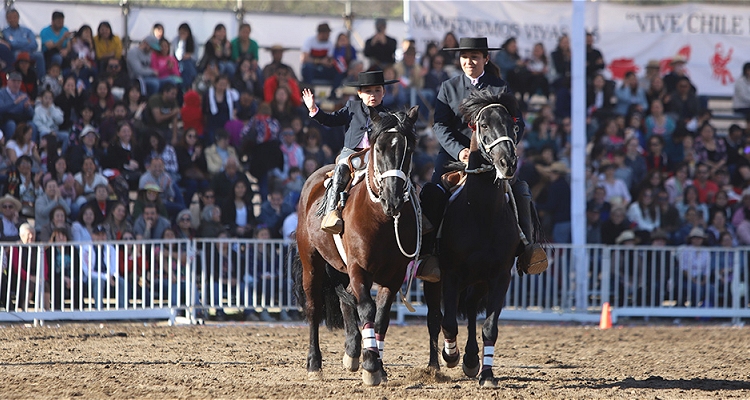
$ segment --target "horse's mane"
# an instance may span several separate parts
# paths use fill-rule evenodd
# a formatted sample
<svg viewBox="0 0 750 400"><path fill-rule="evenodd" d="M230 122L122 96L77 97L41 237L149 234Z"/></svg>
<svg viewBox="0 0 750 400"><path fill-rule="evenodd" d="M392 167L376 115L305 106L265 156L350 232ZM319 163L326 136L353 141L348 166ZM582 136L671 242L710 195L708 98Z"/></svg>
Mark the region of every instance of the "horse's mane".
<svg viewBox="0 0 750 400"><path fill-rule="evenodd" d="M486 89L472 91L468 97L464 99L460 107L461 112L465 121L469 123L474 120L481 109L488 105L498 103L504 106L508 111L512 117L520 115L520 111L518 106L518 102L513 94L506 92L499 94L495 94Z"/></svg>
<svg viewBox="0 0 750 400"><path fill-rule="evenodd" d="M402 111L395 112L389 112L380 115L380 119L374 122L373 128L368 139L372 145L375 143L381 133L394 128L406 137L408 142L411 146L415 145L417 136L412 122L410 122L406 112ZM370 109L371 113L375 113L375 109Z"/></svg>

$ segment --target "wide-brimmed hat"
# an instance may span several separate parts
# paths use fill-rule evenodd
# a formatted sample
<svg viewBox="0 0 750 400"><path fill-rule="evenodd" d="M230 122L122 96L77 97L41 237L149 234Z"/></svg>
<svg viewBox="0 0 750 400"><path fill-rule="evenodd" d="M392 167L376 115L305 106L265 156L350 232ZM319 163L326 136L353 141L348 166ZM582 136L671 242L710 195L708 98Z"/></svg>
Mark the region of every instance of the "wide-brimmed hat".
<svg viewBox="0 0 750 400"><path fill-rule="evenodd" d="M154 183L146 183L142 189L142 190L147 191L154 191L160 193L162 192L161 187L158 185Z"/></svg>
<svg viewBox="0 0 750 400"><path fill-rule="evenodd" d="M392 84L398 82L398 80L384 80L384 76L382 71L373 71L369 72L363 72L359 73L357 82L345 83L345 86L356 87L376 86Z"/></svg>
<svg viewBox="0 0 750 400"><path fill-rule="evenodd" d="M279 44L275 44L269 47L262 47L266 50L271 51L283 51L294 50L294 48L286 47L283 46Z"/></svg>
<svg viewBox="0 0 750 400"><path fill-rule="evenodd" d="M161 51L161 47L159 43L159 39L152 35L148 35L144 40L149 46L149 47L155 51Z"/></svg>
<svg viewBox="0 0 750 400"><path fill-rule="evenodd" d="M695 237L705 239L706 237L705 233L703 229L699 227L695 227L693 228L692 228L688 236L688 239L691 239Z"/></svg>
<svg viewBox="0 0 750 400"><path fill-rule="evenodd" d="M0 207L7 203L11 203L17 211L21 210L22 206L21 202L10 194L7 194L0 198Z"/></svg>
<svg viewBox="0 0 750 400"><path fill-rule="evenodd" d="M631 230L625 230L616 238L615 243L619 245L626 241L632 241L636 240L636 236L634 232Z"/></svg>
<svg viewBox="0 0 750 400"><path fill-rule="evenodd" d="M646 66L646 68L652 68L659 69L660 67L660 63L659 61L655 59L650 59L652 60L649 60Z"/></svg>
<svg viewBox="0 0 750 400"><path fill-rule="evenodd" d="M488 47L487 37L475 37L473 38L461 38L459 41L459 47L455 48L444 48L441 50L450 51L459 51L470 50L487 51L500 50L500 48L492 48Z"/></svg>
<svg viewBox="0 0 750 400"><path fill-rule="evenodd" d="M680 54L674 55L670 62L672 64L676 64L680 63L684 64L688 61L686 57Z"/></svg>

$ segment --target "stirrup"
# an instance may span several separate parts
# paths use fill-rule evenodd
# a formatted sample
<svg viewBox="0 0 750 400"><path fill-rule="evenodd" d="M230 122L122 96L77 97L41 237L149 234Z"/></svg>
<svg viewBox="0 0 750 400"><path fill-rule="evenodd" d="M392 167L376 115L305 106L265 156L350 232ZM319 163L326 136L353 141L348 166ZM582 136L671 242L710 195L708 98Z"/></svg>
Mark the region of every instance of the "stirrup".
<svg viewBox="0 0 750 400"><path fill-rule="evenodd" d="M340 216L339 211L336 209L327 214L322 220L321 225L321 229L327 233L336 235L340 234L343 230L344 225L343 221Z"/></svg>
<svg viewBox="0 0 750 400"><path fill-rule="evenodd" d="M436 283L440 281L441 277L441 271L440 271L438 258L434 255L426 255L420 257L417 263L416 277L421 280L427 282L432 283Z"/></svg>
<svg viewBox="0 0 750 400"><path fill-rule="evenodd" d="M518 270L526 274L539 274L547 270L548 266L547 254L540 244L536 243L526 245L522 254L518 256L517 265Z"/></svg>

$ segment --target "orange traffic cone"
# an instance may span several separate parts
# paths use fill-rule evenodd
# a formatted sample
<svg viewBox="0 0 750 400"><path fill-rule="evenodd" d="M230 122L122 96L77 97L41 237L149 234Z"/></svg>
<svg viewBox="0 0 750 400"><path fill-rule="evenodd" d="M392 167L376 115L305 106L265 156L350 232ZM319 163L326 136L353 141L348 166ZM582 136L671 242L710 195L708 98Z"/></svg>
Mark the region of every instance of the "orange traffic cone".
<svg viewBox="0 0 750 400"><path fill-rule="evenodd" d="M602 306L600 321L600 325L599 326L601 330L604 330L612 328L611 307L609 302L605 302Z"/></svg>

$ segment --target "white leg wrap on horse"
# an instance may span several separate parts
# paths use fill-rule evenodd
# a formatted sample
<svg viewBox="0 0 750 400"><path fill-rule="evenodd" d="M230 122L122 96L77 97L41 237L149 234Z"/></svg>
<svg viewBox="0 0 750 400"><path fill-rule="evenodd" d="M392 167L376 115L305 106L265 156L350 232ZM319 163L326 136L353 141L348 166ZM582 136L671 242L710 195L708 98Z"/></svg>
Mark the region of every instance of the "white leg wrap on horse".
<svg viewBox="0 0 750 400"><path fill-rule="evenodd" d="M452 341L446 340L444 342L445 353L449 355L453 355L457 353L457 345L455 340Z"/></svg>
<svg viewBox="0 0 750 400"><path fill-rule="evenodd" d="M377 340L377 345L379 352L379 356L381 360L383 359L384 349L384 340Z"/></svg>
<svg viewBox="0 0 750 400"><path fill-rule="evenodd" d="M375 330L372 328L362 328L363 347L367 349L377 349L378 345L375 336Z"/></svg>
<svg viewBox="0 0 750 400"><path fill-rule="evenodd" d="M483 367L491 367L493 366L494 346L484 346L484 348Z"/></svg>

